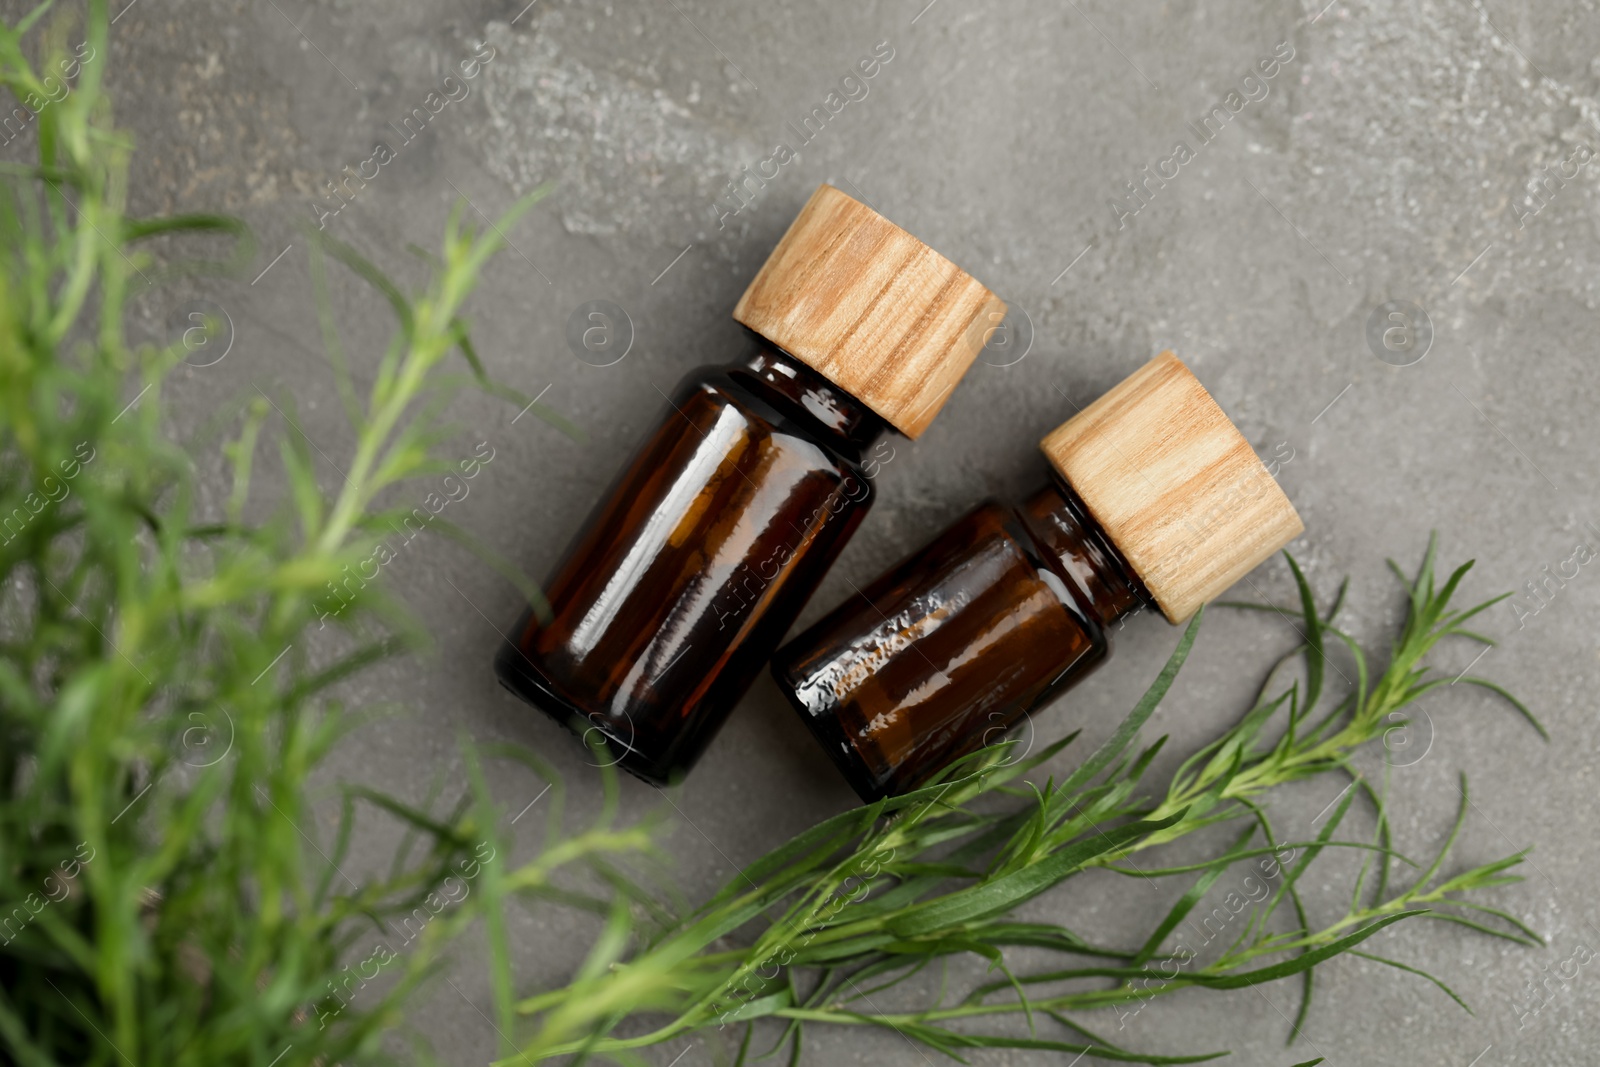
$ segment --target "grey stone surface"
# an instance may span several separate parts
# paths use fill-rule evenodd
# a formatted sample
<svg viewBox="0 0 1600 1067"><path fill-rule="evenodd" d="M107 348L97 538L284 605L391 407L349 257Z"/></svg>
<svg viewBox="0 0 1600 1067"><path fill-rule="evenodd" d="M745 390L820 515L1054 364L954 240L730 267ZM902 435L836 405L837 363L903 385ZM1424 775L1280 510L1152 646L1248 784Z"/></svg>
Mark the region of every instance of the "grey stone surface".
<svg viewBox="0 0 1600 1067"><path fill-rule="evenodd" d="M1011 366L978 364L920 442L899 441L874 510L802 621L809 620L986 494L1018 494L1043 476L1034 442L1073 410L1166 346L1186 358L1264 457L1291 454L1278 475L1308 526L1293 549L1324 596L1351 575L1348 618L1364 641L1384 645L1402 607L1385 555L1412 566L1435 528L1446 560L1476 557L1472 596L1522 589L1600 530L1595 418L1600 382L1592 351L1600 289L1598 164L1577 166L1600 140L1600 26L1592 1L1447 0L1163 3L919 0L801 5L524 1L136 0L120 14L106 62L122 122L137 135L136 209L241 211L263 235L256 269L294 247L253 283L208 280L145 308L153 332L201 296L229 309L236 337L225 360L183 373L172 400L182 430L254 386L292 393L305 433L332 457L349 443L320 353L300 226L314 219L320 185L388 141L397 154L327 228L405 277L421 277L404 246L433 247L458 196L490 216L546 180L558 190L518 225L471 306L478 347L495 375L545 399L588 432L584 445L486 399L462 402L462 452L487 439L496 457L453 517L499 551L542 574L685 371L748 350L728 311L777 237L819 181L839 183L973 271L1032 321L1032 350ZM1546 934L1551 949L1533 952L1441 924L1405 925L1378 938L1379 951L1442 975L1477 1011L1469 1016L1424 981L1351 957L1326 966L1305 1040L1284 1049L1297 991L1284 983L1224 995L1190 992L1093 1024L1139 1050L1231 1050L1241 1067L1277 1067L1323 1055L1330 1064L1588 1065L1600 1058L1600 972L1552 981L1544 1010L1528 1016L1529 987L1599 940L1594 813L1600 578L1586 565L1535 615L1498 605L1482 628L1503 641L1474 667L1521 694L1551 728L1547 745L1485 692L1446 687L1427 699L1423 758L1393 771L1400 848L1425 854L1449 827L1462 771L1474 792L1459 859L1479 861L1535 844L1526 882L1490 894ZM465 552L439 541L412 545L388 580L437 632L436 655L381 668L353 696L409 708L353 736L337 771L420 797L435 778L459 786L461 735L536 744L567 774L575 813L597 803L597 779L568 737L495 686L488 657L518 610L515 590ZM852 797L763 678L671 802L630 779L624 804L671 815L676 877L692 897ZM1217 612L1153 728L1173 733L1166 769L1232 719L1293 634L1265 620ZM1126 627L1111 665L1035 721L1040 734L1102 733L1148 682L1176 633L1144 616ZM472 946L415 1020L452 1064L482 1063L495 1052ZM1111 941L1149 927L1166 897L1109 877L1082 878L1031 907ZM541 911L511 929L524 990L560 982L593 930ZM580 362L563 341L568 313L596 298L621 305L637 330L627 358L606 368ZM807 1063L922 1064L924 1056L893 1035L814 1032ZM1388 300L1422 307L1432 343L1418 363L1368 344L1368 318ZM881 41L894 53L868 87L802 147L793 128ZM370 368L387 333L384 310L354 284L338 284L334 300L352 352ZM468 89L407 143L395 129L482 42L494 52ZM735 214L724 186L785 141L800 153ZM1332 797L1329 781L1275 799L1280 825L1307 827ZM1353 871L1336 859L1311 894L1317 915L1338 915ZM1235 91L1253 98L1206 144L1190 126ZM676 1042L652 1053L662 1063L717 1063L711 1042ZM513 811L534 796L536 781L502 769L493 783ZM1179 141L1190 148L1174 177L1149 180L1136 214L1124 184L1166 169ZM1263 595L1287 597L1286 566L1275 559L1251 577ZM982 1064L1066 1063L1050 1053L991 1053ZM1275 49L1293 54L1270 81L1244 80ZM1460 670L1476 652L1463 645L1441 653ZM373 863L388 847L376 835L358 848ZM206 489L224 493L218 458Z"/></svg>

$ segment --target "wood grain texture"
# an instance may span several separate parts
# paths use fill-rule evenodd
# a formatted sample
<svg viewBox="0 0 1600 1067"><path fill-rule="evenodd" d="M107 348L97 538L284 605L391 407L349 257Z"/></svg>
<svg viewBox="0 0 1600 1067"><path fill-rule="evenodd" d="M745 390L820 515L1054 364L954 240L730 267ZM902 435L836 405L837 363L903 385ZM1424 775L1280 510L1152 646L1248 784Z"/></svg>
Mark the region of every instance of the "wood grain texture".
<svg viewBox="0 0 1600 1067"><path fill-rule="evenodd" d="M857 397L907 437L916 438L936 415L1005 313L1005 304L979 282L913 236L849 196L824 183L808 201L737 304L733 316Z"/></svg>
<svg viewBox="0 0 1600 1067"><path fill-rule="evenodd" d="M1040 445L1050 461L1075 490L1149 590L1170 622L1182 622L1302 532L1304 527L1292 505L1243 436L1192 373L1171 351L1163 352L1047 436Z"/></svg>

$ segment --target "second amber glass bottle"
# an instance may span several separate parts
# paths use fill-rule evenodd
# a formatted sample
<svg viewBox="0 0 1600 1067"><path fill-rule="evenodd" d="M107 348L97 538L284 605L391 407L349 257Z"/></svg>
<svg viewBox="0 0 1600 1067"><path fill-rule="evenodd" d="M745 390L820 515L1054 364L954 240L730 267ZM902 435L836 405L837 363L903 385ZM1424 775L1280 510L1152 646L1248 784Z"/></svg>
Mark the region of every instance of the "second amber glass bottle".
<svg viewBox="0 0 1600 1067"><path fill-rule="evenodd" d="M733 315L763 340L749 362L694 371L677 388L661 421L602 498L547 583L548 615L529 610L498 653L494 666L503 685L592 740L601 741L623 767L652 782L667 783L685 774L768 658L864 515L874 494L862 465L865 452L890 426L914 439L926 427L981 348L986 324L997 321L1005 308L984 286L869 208L825 184L812 197L742 297Z"/></svg>
<svg viewBox="0 0 1600 1067"><path fill-rule="evenodd" d="M1107 658L1111 623L1150 603L1179 623L1302 531L1292 506L1248 444L1188 369L1169 352L1156 358L1047 437L1041 446L1053 469L1051 482L1015 507L986 501L777 653L771 668L780 688L862 798L869 801L913 789L956 759L1004 737L1030 710L1053 699Z"/></svg>

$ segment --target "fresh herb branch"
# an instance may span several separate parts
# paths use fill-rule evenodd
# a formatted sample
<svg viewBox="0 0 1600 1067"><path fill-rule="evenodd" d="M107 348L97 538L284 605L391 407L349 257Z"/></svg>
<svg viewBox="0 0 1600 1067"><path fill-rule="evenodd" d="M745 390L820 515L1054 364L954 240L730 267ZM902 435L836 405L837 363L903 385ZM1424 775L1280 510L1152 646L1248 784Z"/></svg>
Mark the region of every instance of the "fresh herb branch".
<svg viewBox="0 0 1600 1067"><path fill-rule="evenodd" d="M211 215L141 220L127 216L129 137L114 126L99 62L79 64L73 91L50 100L40 70L64 69L69 22L42 23L47 3L0 32L0 83L35 113L36 162L0 166L0 1061L22 1064L290 1065L372 1062L451 935L477 917L472 908L438 914L368 991L360 952L418 914L432 920L439 891L486 852L482 809L469 803L437 816L373 792L347 792L332 839L320 841L311 796L318 764L359 719L334 699L340 682L421 641L422 629L375 583L342 589L347 603L327 630L317 602L392 529L395 489L443 467L444 406L466 386L489 387L467 335L461 307L503 230L538 197L525 198L493 229L479 234L451 214L436 271L410 296L343 244L315 241L312 264L320 282L326 256L347 265L389 300L400 324L362 395L329 342L356 445L339 472L320 467L288 400L250 393L221 417L232 492L207 505L194 471L216 448L204 439L175 444L166 414L167 383L186 346L129 343L124 331L131 304L163 282L229 267L168 260L155 254L199 239L232 239L236 268L254 248L241 223ZM355 883L343 874L358 811L384 812L410 829L410 844L387 875ZM253 476L282 411L277 454L291 491L278 508L252 497ZM584 866L612 844L582 835L545 855L547 868ZM91 0L82 35L95 56L107 54L107 4ZM469 375L443 369L457 351Z"/></svg>
<svg viewBox="0 0 1600 1067"><path fill-rule="evenodd" d="M1489 641L1463 625L1496 601L1458 610L1449 606L1470 562L1436 588L1432 542L1415 577L1406 580L1408 615L1383 671L1373 679L1367 653L1333 622L1345 590L1324 614L1294 559L1288 561L1301 599L1297 614L1262 605L1237 605L1288 616L1304 642L1271 670L1256 702L1235 726L1183 763L1154 801L1147 797L1146 773L1165 739L1137 749L1138 732L1169 690L1193 643L1200 619L1191 622L1162 672L1112 736L1063 780L1024 781L1075 739L1071 736L1021 762L1004 746L981 752L915 793L845 812L813 828L745 869L700 909L662 929L631 928L620 909L595 955L570 985L521 1000L527 1036L502 1066L575 1054L635 1063L634 1050L731 1024L744 1028L737 1061L750 1056L756 1022L775 1021L779 1049L799 1064L808 1027L818 1024L882 1028L954 1058L981 1048L1047 1049L1116 1061L1158 1064L1201 1062L1223 1053L1155 1055L1132 1051L1096 1033L1086 1012L1125 1008L1188 988L1230 990L1295 976L1303 983L1302 1004L1289 1038L1297 1036L1310 1006L1316 965L1347 952L1423 977L1466 1006L1439 978L1358 947L1391 924L1422 917L1458 924L1520 944L1542 943L1526 923L1472 895L1513 881L1524 852L1457 873L1445 873L1448 856L1468 812L1464 780L1459 817L1436 857L1404 879L1396 872L1417 866L1392 849L1386 783L1376 788L1353 763L1356 754L1405 722L1396 714L1443 683L1426 657L1447 636ZM1016 908L1094 867L1143 880L1198 875L1138 949L1106 947L1060 924L1014 919ZM1277 888L1242 920L1234 942L1205 961L1173 935L1225 872L1264 857ZM1280 786L1331 774L1350 783L1314 839L1287 842L1276 835L1263 800ZM1357 849L1367 856L1345 915L1326 925L1312 925L1298 886L1314 861L1329 848ZM941 991L909 1010L881 1011L872 999L938 963L974 956L1000 975L952 997ZM1135 866L1134 856L1224 822L1243 825L1231 845L1205 861L1156 869ZM1359 795L1372 804L1377 829L1368 842L1335 838ZM1018 974L1010 962L1019 947L1060 955L1065 966ZM1337 647L1355 676L1343 697L1327 698L1324 683ZM639 1012L663 1021L641 1033L616 1034L617 1023ZM1500 694L1543 733L1529 711L1492 681L1460 678ZM1298 659L1300 675L1273 696L1278 668ZM973 1021L1023 1023L991 1033L973 1032ZM736 933L748 943L722 947Z"/></svg>

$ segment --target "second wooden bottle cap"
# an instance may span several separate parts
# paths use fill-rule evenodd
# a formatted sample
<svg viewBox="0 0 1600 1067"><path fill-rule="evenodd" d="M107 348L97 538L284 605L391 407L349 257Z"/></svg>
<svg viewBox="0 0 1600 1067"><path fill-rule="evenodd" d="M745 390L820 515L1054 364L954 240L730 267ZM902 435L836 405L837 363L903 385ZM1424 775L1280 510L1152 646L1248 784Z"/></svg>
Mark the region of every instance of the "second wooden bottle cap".
<svg viewBox="0 0 1600 1067"><path fill-rule="evenodd" d="M1041 449L1117 547L1171 622L1180 623L1302 532L1303 524L1286 496L1246 440L1188 368L1171 352L1166 350L1043 439Z"/></svg>
<svg viewBox="0 0 1600 1067"><path fill-rule="evenodd" d="M979 282L907 232L841 191L824 183L810 198L738 302L732 316L856 397L907 437L916 438L934 418L1005 313L1005 304Z"/></svg>

